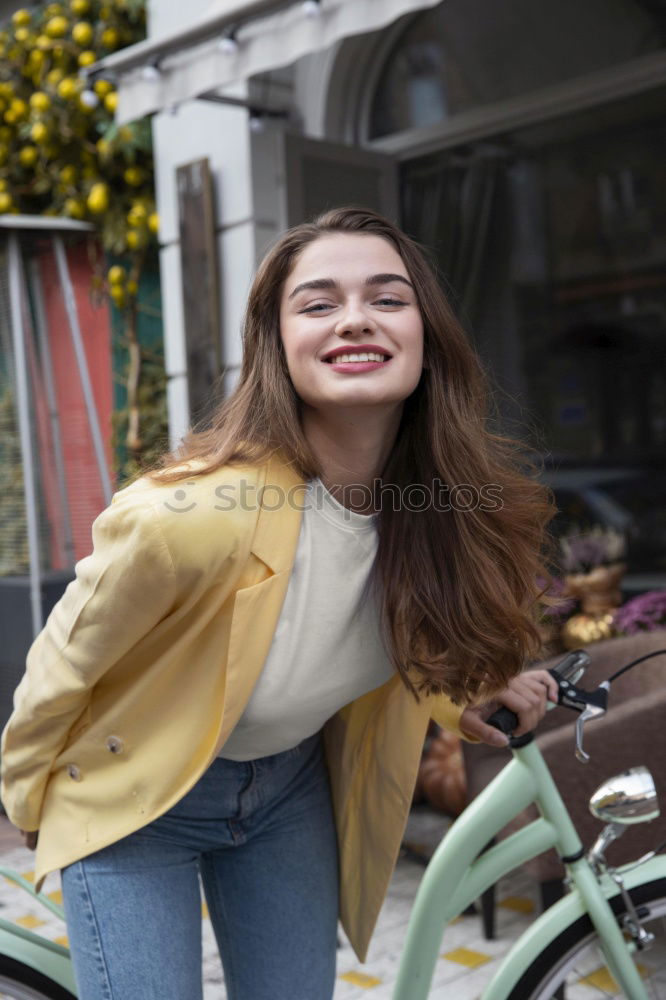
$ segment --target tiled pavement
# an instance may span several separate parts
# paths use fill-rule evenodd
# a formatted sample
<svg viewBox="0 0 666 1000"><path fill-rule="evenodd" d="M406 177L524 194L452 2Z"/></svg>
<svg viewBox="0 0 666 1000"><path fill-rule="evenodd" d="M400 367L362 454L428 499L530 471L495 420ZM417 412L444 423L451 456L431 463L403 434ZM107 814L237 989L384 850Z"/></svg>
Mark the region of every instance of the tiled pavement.
<svg viewBox="0 0 666 1000"><path fill-rule="evenodd" d="M431 1000L476 1000L491 977L501 958L532 918L535 910L535 887L526 875L518 872L501 883L498 890L497 939L491 942L483 940L479 917L463 916L447 928L430 995ZM389 1000L397 973L409 913L423 870L417 862L406 857L400 859L371 945L367 963L360 965L341 932L341 946L338 951L337 976L334 1000ZM22 891L0 879L0 916L36 930L53 940L64 941L65 929L62 923ZM425 808L419 807L412 812L406 839L427 849L434 847L448 827L448 819ZM205 1000L225 1000L222 974L211 927L203 907L203 920ZM33 854L18 844L15 833L4 818L0 818L0 863L25 875L31 871ZM43 891L59 902L60 896L58 876L50 875ZM595 989L583 991L590 1000L609 995Z"/></svg>

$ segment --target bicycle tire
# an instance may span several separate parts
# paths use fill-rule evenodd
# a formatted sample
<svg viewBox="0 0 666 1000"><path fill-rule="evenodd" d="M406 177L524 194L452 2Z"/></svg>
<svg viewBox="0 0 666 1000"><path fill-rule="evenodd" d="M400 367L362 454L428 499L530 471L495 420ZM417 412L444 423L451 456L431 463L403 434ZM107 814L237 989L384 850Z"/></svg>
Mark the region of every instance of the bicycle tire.
<svg viewBox="0 0 666 1000"><path fill-rule="evenodd" d="M591 955L597 955L599 965L603 965L603 959L596 943L598 936L588 915L584 915L573 922L552 940L528 968L512 989L507 1000L550 1000L555 994L566 997L566 988L583 979L582 973L589 975L591 971L587 966ZM656 929L656 922L660 920L663 925L654 946L666 955L666 878L647 882L632 889L629 894L635 906L645 908L646 912L640 914L642 924L651 929ZM609 901L619 921L626 912L626 908L622 897L619 893ZM651 948L644 953L638 953L638 962L649 968ZM649 995L666 1000L666 983L657 984L658 992ZM616 993L610 992L597 992L596 996L621 997L625 995L621 991Z"/></svg>
<svg viewBox="0 0 666 1000"><path fill-rule="evenodd" d="M0 955L0 1000L57 1000L76 1000L75 995L41 973L19 961L4 955Z"/></svg>

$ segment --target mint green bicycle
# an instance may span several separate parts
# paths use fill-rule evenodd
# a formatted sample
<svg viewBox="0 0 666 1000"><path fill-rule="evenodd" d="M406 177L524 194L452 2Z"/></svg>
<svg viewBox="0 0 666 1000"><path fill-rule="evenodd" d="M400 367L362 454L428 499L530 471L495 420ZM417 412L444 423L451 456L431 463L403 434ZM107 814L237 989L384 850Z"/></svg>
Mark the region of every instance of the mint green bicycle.
<svg viewBox="0 0 666 1000"><path fill-rule="evenodd" d="M427 866L414 904L393 1000L427 1000L446 924L463 911L502 876L553 846L567 867L569 894L542 914L515 943L483 993L480 1000L575 1000L583 996L627 997L631 1000L666 1000L666 856L657 853L666 843L633 863L615 869L606 862L605 853L610 843L622 834L629 824L654 820L659 814L654 782L647 768L635 768L603 784L589 803L594 815L608 823L589 852L585 850L532 734L509 740L514 758L452 826ZM606 713L609 685L623 672L666 650L654 651L628 664L592 693L576 687L590 660L585 650L575 650L551 671L560 686L559 704L577 711L576 756L582 761L589 759L583 748L584 724ZM541 817L484 852L484 847L507 823L534 802ZM580 992L579 982L602 965L609 970L617 986ZM519 722L514 714L502 708L488 721L509 736Z"/></svg>
<svg viewBox="0 0 666 1000"><path fill-rule="evenodd" d="M618 986L616 991L595 995L624 996L632 1000L666 1000L666 857L655 852L617 870L606 863L605 849L629 824L653 820L659 813L654 785L647 769L636 768L604 784L594 796L590 807L607 825L591 849L586 853L533 737L529 735L511 741L514 759L467 809L443 840L429 864L416 897L393 1000L426 1000L446 924L506 873L553 846L568 866L570 893L543 914L513 946L480 1000L578 1000L576 984L588 973L606 963ZM0 918L0 1000L76 1000L76 988L67 949ZM629 664L592 693L575 687L590 659L583 650L571 653L552 671L560 686L560 703L579 712L576 754L584 761L583 724L605 713L609 683L625 670L666 650L652 652ZM539 806L540 818L482 854L487 842L531 802ZM504 708L490 720L507 734L517 727L517 719ZM0 868L0 872L35 896L33 886L9 870ZM63 918L62 910L46 896L36 894L41 903Z"/></svg>

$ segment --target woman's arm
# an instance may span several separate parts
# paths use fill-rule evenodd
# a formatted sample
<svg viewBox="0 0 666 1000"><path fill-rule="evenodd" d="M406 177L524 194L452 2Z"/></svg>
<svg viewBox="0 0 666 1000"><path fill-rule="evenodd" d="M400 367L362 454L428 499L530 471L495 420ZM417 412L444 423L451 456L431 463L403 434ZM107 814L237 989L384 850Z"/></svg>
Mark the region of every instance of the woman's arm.
<svg viewBox="0 0 666 1000"><path fill-rule="evenodd" d="M140 496L121 496L94 521L92 554L77 564L76 577L51 613L46 624L29 651L25 674L14 695L14 710L2 736L2 801L12 822L26 832L39 828L42 799L52 764L64 746L71 727L85 710L92 688L108 669L169 613L176 593L174 568L157 515Z"/></svg>

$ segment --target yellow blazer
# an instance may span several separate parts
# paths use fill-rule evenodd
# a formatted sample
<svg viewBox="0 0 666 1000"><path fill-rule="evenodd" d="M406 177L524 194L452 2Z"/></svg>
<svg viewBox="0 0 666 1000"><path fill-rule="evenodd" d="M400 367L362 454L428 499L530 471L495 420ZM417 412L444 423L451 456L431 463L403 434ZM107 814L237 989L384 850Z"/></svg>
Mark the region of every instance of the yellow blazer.
<svg viewBox="0 0 666 1000"><path fill-rule="evenodd" d="M39 888L46 875L120 839L157 818L181 799L215 759L244 710L269 650L293 564L301 521L302 480L276 455L261 467L228 467L172 485L141 480L119 492L93 525L94 552L76 566L76 576L29 651L26 673L15 693L14 711L2 736L2 799L11 821L24 830L41 829L36 857L36 881ZM429 716L456 732L461 710L442 697L415 700L397 676L339 710L325 725L324 734L339 844L342 923L359 958L363 960L399 851Z"/></svg>

